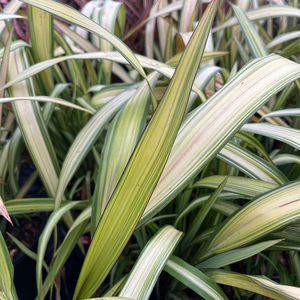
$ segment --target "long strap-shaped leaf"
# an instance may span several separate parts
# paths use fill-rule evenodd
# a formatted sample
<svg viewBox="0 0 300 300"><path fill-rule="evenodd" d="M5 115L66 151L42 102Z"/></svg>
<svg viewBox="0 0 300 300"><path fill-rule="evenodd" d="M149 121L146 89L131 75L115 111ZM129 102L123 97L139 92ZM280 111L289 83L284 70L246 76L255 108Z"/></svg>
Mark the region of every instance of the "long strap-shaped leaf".
<svg viewBox="0 0 300 300"><path fill-rule="evenodd" d="M235 262L240 261L247 258L252 256L278 243L283 240L277 239L279 240L273 240L260 243L247 247L229 251L227 252L222 253L202 262L195 266L197 268L203 269L204 268L220 268L224 266L229 265Z"/></svg>
<svg viewBox="0 0 300 300"><path fill-rule="evenodd" d="M23 2L39 8L59 17L65 20L83 28L99 36L107 41L113 45L126 59L145 79L146 75L143 69L138 61L135 57L132 52L121 40L104 28L76 10L68 6L53 0L24 0Z"/></svg>
<svg viewBox="0 0 300 300"><path fill-rule="evenodd" d="M286 5L282 6L276 5L266 5L256 9L247 12L246 14L249 20L253 22L254 21L262 20L270 18L274 18L286 16L289 17L300 17L300 10L296 8ZM214 27L213 32L213 33L225 28L240 24L238 23L237 17L232 17L232 18L225 22L224 22L218 26Z"/></svg>
<svg viewBox="0 0 300 300"><path fill-rule="evenodd" d="M262 116L261 120L265 119L266 118L276 117L287 116L295 116L300 117L300 109L298 108L293 108L289 109L286 109L274 111L263 116Z"/></svg>
<svg viewBox="0 0 300 300"><path fill-rule="evenodd" d="M233 9L238 20L240 24L244 34L244 36L253 58L263 57L269 54L268 53L268 52L265 45L261 39L259 35L245 13L244 13L242 9L237 6L233 5L232 4Z"/></svg>
<svg viewBox="0 0 300 300"><path fill-rule="evenodd" d="M166 226L158 231L152 239L147 244L140 255L139 258L131 271L124 286L118 296L133 298L139 300L149 299L154 286L169 257L176 247L181 238L182 233L171 226Z"/></svg>
<svg viewBox="0 0 300 300"><path fill-rule="evenodd" d="M36 212L49 211L53 211L54 209L54 199L50 198L35 198L31 199L27 198L25 199L17 199L6 201L5 203L7 210L10 215L17 215ZM87 207L89 203L86 201L82 201L74 208L77 209L83 209ZM65 200L60 204L63 206L69 203L70 201Z"/></svg>
<svg viewBox="0 0 300 300"><path fill-rule="evenodd" d="M198 212L194 219L192 221L187 232L185 237L182 242L181 247L181 251L184 252L187 250L190 245L191 241L193 240L196 235L196 234L208 213L216 200L219 196L223 189L226 184L228 177L226 177L220 185L211 195L204 204Z"/></svg>
<svg viewBox="0 0 300 300"><path fill-rule="evenodd" d="M215 300L228 299L225 294L219 286L212 280L197 269L176 256L171 256L166 265L164 270L173 276L178 280L193 290L202 297L207 300Z"/></svg>
<svg viewBox="0 0 300 300"><path fill-rule="evenodd" d="M276 166L283 165L291 163L295 163L300 164L300 157L296 155L290 154L280 154L282 155L278 155L273 158L273 161Z"/></svg>
<svg viewBox="0 0 300 300"><path fill-rule="evenodd" d="M39 9L28 4L28 14L30 34L30 38L32 47L31 48L33 56L34 62L36 63L47 60L53 58L53 15ZM48 96L54 87L52 69L47 69L39 74L44 91Z"/></svg>
<svg viewBox="0 0 300 300"><path fill-rule="evenodd" d="M288 41L292 39L299 38L300 36L300 31L296 31L294 32L284 33L284 34L277 36L270 42L265 46L269 49L283 43Z"/></svg>
<svg viewBox="0 0 300 300"><path fill-rule="evenodd" d="M118 111L129 100L136 90L137 86L136 85L127 89L115 97L100 109L97 112L80 132L76 137L70 148L67 156L63 164L56 195L55 208L57 209L60 205L61 198L64 192L67 185L85 157L98 138L105 126L109 121Z"/></svg>
<svg viewBox="0 0 300 300"><path fill-rule="evenodd" d="M300 77L300 65L275 55L269 55L269 56L251 61L233 78L220 90L204 103L188 115L178 134L166 166L146 209L140 223L141 224L153 216L174 198L194 177L224 146L253 113L254 113L269 99L289 83Z"/></svg>
<svg viewBox="0 0 300 300"><path fill-rule="evenodd" d="M14 274L14 270L8 250L4 239L2 235L2 233L0 233L0 299L7 300L16 300L18 299L13 281Z"/></svg>
<svg viewBox="0 0 300 300"><path fill-rule="evenodd" d="M240 206L231 202L223 201L222 200L244 199L246 198L241 195L233 193L227 192L222 192L213 206L213 207L217 207L218 203L223 203L230 204L226 207L230 208L225 212L224 210L225 215L229 215L235 211L236 210L240 208ZM196 199L192 202L179 214L174 223L174 226L178 225L179 221L188 214L198 209L198 206L204 205L204 203L208 200L210 196L206 195Z"/></svg>
<svg viewBox="0 0 300 300"><path fill-rule="evenodd" d="M13 0L8 3L8 4L4 9L4 13L11 14L12 14L16 13L21 6L22 4L22 2L18 0ZM1 37L3 33L6 28L6 25L4 21L0 21L0 37Z"/></svg>
<svg viewBox="0 0 300 300"><path fill-rule="evenodd" d="M102 152L101 161L94 194L92 216L92 228L91 233L93 234L101 216L119 180L133 151L138 140L144 129L146 124L149 106L150 94L146 81L144 81L122 110L118 114L114 119L111 124L106 137ZM159 75L157 72L152 72L148 77L149 82L153 88Z"/></svg>
<svg viewBox="0 0 300 300"><path fill-rule="evenodd" d="M123 36L125 25L126 15L126 11L124 3L110 0L111 1L106 1L104 5L100 8L98 13L99 23L101 26L109 31L115 35L116 27L120 28L121 36ZM108 84L112 83L111 82L111 74L112 62L108 61L103 61L103 70L105 77L104 81ZM104 52L113 51L113 46L109 43L100 38L99 44L100 50ZM118 23L119 27L115 25Z"/></svg>
<svg viewBox="0 0 300 300"><path fill-rule="evenodd" d="M206 275L214 281L218 283L232 286L252 291L259 294L269 297L273 299L282 300L295 300L299 299L300 289L295 287L277 284L276 282L270 280L264 276L253 276L241 274L225 270L205 270L204 273Z"/></svg>
<svg viewBox="0 0 300 300"><path fill-rule="evenodd" d="M300 150L300 130L281 126L269 124L268 123L265 123L261 124L247 124L245 125L240 129L246 132L250 132L267 136L283 142L288 144Z"/></svg>
<svg viewBox="0 0 300 300"><path fill-rule="evenodd" d="M258 180L254 180L249 178L233 176L230 176L224 188L224 191L228 191L252 197L256 196L269 191L277 187L277 184L270 183ZM192 187L193 188L198 187L202 187L217 188L219 185L226 177L225 175L215 175L213 176L206 177L196 182Z"/></svg>
<svg viewBox="0 0 300 300"><path fill-rule="evenodd" d="M218 1L212 1L208 7L185 51L165 94L142 136L102 217L96 231L80 274L73 299L83 299L92 294L103 281L128 241L151 195L160 176L170 152L183 117L187 102L202 55L207 37L214 17Z"/></svg>
<svg viewBox="0 0 300 300"><path fill-rule="evenodd" d="M220 152L217 157L230 164L236 168L252 178L272 183L276 183L281 184L286 183L290 180L278 169L273 165L258 156L247 150L231 142L229 142Z"/></svg>
<svg viewBox="0 0 300 300"><path fill-rule="evenodd" d="M50 139L48 132L41 113L40 108L37 102L28 100L22 100L13 102L13 108L21 130L24 139L41 177L46 189L50 196L55 197L58 181L59 167L53 146ZM27 55L25 49L18 49L10 54L9 71L8 75L10 79L17 77L18 73L27 68L29 64ZM32 79L30 79L17 84L10 88L10 95L15 97L34 96L34 88Z"/></svg>
<svg viewBox="0 0 300 300"><path fill-rule="evenodd" d="M44 299L42 287L42 268L45 254L47 246L48 243L52 234L53 230L56 225L61 219L63 215L78 204L78 202L74 201L72 201L57 210L53 212L48 220L46 225L39 239L37 255L36 274L36 278L38 294L39 299L42 300Z"/></svg>
<svg viewBox="0 0 300 300"><path fill-rule="evenodd" d="M64 61L72 59L105 59L124 64L127 64L127 62L121 54L117 52L96 52L92 53L76 54L56 58L39 63L35 64L24 71L17 77L8 82L2 89L7 88L44 70L52 66ZM165 64L141 55L136 55L136 57L139 62L143 67L155 70L165 76L169 78L173 76L175 69ZM202 93L197 87L198 86L193 85L193 90L199 94L200 97Z"/></svg>
<svg viewBox="0 0 300 300"><path fill-rule="evenodd" d="M300 218L300 208L299 204L300 198L299 181L296 181L282 186L269 192L264 194L251 202L238 211L228 219L225 223L221 224L219 230L216 230L214 235L203 250L199 258L203 260L215 254L222 253L250 243L265 235L278 229Z"/></svg>
<svg viewBox="0 0 300 300"><path fill-rule="evenodd" d="M23 16L12 14L4 13L0 13L0 21L5 20L11 19L24 18Z"/></svg>
<svg viewBox="0 0 300 300"><path fill-rule="evenodd" d="M12 102L26 100L35 101L44 102L63 105L69 107L77 109L93 114L93 112L87 109L81 107L70 102L59 98L44 96L17 96L19 97L14 97L0 98L0 103Z"/></svg>

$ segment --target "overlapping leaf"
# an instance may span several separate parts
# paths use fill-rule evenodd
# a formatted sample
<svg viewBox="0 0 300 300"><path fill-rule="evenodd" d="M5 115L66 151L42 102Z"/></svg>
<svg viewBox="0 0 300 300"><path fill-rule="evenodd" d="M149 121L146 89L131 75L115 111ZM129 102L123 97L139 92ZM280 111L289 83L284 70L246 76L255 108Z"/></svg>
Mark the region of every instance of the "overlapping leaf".
<svg viewBox="0 0 300 300"><path fill-rule="evenodd" d="M180 62L165 94L140 140L99 223L81 271L73 299L82 299L92 294L108 273L126 244L136 225L151 195L164 167L183 117L188 98L198 66L200 62L205 45L198 42L206 39L216 10L217 1L212 1L202 18ZM185 76L187 70L189 70L189 76Z"/></svg>

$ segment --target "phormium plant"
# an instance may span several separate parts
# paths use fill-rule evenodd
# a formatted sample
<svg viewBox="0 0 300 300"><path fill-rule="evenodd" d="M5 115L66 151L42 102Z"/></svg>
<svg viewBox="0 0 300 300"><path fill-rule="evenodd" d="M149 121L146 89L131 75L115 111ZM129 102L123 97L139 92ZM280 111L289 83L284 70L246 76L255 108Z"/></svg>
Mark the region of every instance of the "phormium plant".
<svg viewBox="0 0 300 300"><path fill-rule="evenodd" d="M91 241L73 293L73 299L150 299L240 299L300 299L300 224L300 134L299 127L300 81L299 24L300 11L297 2L247 0L227 2L212 0L205 10L201 0L154 1L147 19L124 35L126 11L123 2L95 0L87 2L81 12L59 2L51 0L11 0L0 15L1 52L0 101L1 130L0 177L1 214L8 220L17 221L19 217L38 212L49 212L49 218L39 240L37 253L32 252L12 236L17 245L36 262L37 300L43 300L47 296L59 298L61 272L75 247L85 252L80 237L90 233ZM13 300L19 299L13 280L14 270L2 233L0 237L0 299ZM145 42L145 55L136 54L122 41L130 37L144 25L145 29L141 41ZM16 38L10 19L23 18L29 23L30 45ZM38 175L49 198L24 198ZM36 170L22 187L18 184L23 160L31 161ZM61 221L66 225L67 233L62 242L58 243L57 224ZM46 265L45 254L51 236L54 249L51 262ZM19 10L24 1L27 5L27 12ZM2 219L3 234L6 220ZM73 24L70 28L62 20Z"/></svg>

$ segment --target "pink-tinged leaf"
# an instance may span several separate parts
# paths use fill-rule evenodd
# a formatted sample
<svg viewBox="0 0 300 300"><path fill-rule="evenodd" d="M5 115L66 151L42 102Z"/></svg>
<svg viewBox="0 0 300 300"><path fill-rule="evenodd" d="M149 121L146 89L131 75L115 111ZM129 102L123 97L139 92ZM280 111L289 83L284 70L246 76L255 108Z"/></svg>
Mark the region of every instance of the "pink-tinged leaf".
<svg viewBox="0 0 300 300"><path fill-rule="evenodd" d="M0 197L0 213L6 220L10 222L13 227L13 224L9 215L7 211L1 196Z"/></svg>

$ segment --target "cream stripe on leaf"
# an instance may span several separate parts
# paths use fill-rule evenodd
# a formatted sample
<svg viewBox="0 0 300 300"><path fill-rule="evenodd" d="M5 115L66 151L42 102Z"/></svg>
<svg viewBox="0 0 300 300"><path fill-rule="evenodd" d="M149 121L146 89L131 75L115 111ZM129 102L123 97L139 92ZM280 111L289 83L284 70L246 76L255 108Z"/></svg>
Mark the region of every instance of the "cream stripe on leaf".
<svg viewBox="0 0 300 300"><path fill-rule="evenodd" d="M150 93L147 82L144 80L135 93L122 109L120 111L111 123L108 131L102 151L101 159L93 200L92 218L91 219L92 228L91 233L93 234L101 216L105 209L113 192L140 137L146 125L149 107ZM153 72L148 75L148 81L153 89L159 76L158 72Z"/></svg>
<svg viewBox="0 0 300 300"><path fill-rule="evenodd" d="M225 294L219 286L212 280L204 274L199 270L187 263L181 259L175 256L171 256L166 265L164 270L181 282L190 288L203 298L209 300L222 300L220 299L229 300Z"/></svg>
<svg viewBox="0 0 300 300"><path fill-rule="evenodd" d="M50 0L24 0L23 2L39 8L59 17L97 35L112 44L125 58L145 79L146 75L143 69L138 61L135 57L132 52L121 40L104 28L84 15L69 6L63 4L56 1Z"/></svg>
<svg viewBox="0 0 300 300"><path fill-rule="evenodd" d="M159 230L151 240L146 245L132 269L127 279L125 284L119 294L119 296L133 298L137 300L144 300L149 299L155 284L167 261L179 242L182 236L182 232L169 225Z"/></svg>
<svg viewBox="0 0 300 300"><path fill-rule="evenodd" d="M59 167L54 149L41 113L40 108L37 102L28 100L11 102L22 134L22 135L37 169L39 173L47 191L51 197L55 196L58 183ZM9 70L8 75L9 79L13 79L21 72L29 67L28 57L25 49L18 49L11 53L9 63ZM15 85L9 89L9 94L14 97L34 96L34 88L32 78Z"/></svg>
<svg viewBox="0 0 300 300"><path fill-rule="evenodd" d="M74 295L74 300L83 299L90 296L98 287L112 268L134 230L155 187L167 160L184 115L185 109L197 70L200 63L205 45L203 41L207 38L216 10L218 1L212 1L206 10L185 51L170 83L161 101L139 141L123 174L98 225L82 268Z"/></svg>
<svg viewBox="0 0 300 300"><path fill-rule="evenodd" d="M276 5L266 5L259 8L246 12L248 19L252 22L263 20L270 18L287 17L300 17L300 10L296 8L286 5L282 6ZM218 26L214 27L213 32L213 33L225 28L240 24L238 22L238 21L236 17L232 17L232 18L224 22Z"/></svg>
<svg viewBox="0 0 300 300"><path fill-rule="evenodd" d="M228 251L250 243L258 239L295 221L300 219L300 207L299 202L300 196L299 181L295 181L276 188L256 198L242 208L220 225L219 230L216 230L214 235L201 252L198 259L204 260L214 255Z"/></svg>
<svg viewBox="0 0 300 300"><path fill-rule="evenodd" d="M242 131L249 132L266 136L283 142L288 144L293 147L300 150L300 130L281 126L277 125L273 125L268 123L263 123L261 124L245 124L241 129Z"/></svg>
<svg viewBox="0 0 300 300"><path fill-rule="evenodd" d="M260 37L258 33L241 8L232 4L233 9L236 16L240 24L246 40L246 42L249 48L253 58L257 58L266 56L268 53L267 49L264 43Z"/></svg>
<svg viewBox="0 0 300 300"><path fill-rule="evenodd" d="M300 66L291 61L273 54L262 58L252 60L244 67L227 83L216 93L204 103L188 114L179 131L168 160L161 177L153 193L144 213L139 225L143 224L170 202L203 168L225 145L247 120L263 105L275 94L288 84L300 77Z"/></svg>

